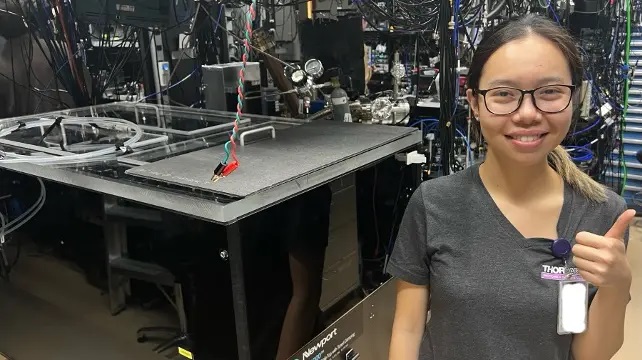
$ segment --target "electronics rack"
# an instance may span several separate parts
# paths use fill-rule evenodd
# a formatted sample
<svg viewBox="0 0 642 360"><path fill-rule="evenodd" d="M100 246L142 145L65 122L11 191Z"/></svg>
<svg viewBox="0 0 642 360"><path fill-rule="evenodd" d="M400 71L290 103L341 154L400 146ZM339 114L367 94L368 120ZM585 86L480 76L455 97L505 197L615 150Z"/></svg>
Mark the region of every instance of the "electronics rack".
<svg viewBox="0 0 642 360"><path fill-rule="evenodd" d="M96 24L103 25L113 23L141 27L159 27L169 24L173 0L81 0L79 1L74 1L76 16L81 20Z"/></svg>

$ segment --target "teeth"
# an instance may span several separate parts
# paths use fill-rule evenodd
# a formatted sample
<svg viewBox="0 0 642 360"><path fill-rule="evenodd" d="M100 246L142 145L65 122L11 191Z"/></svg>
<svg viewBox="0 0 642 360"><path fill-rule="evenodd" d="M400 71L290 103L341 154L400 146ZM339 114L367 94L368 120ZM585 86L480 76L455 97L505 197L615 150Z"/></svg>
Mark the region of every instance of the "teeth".
<svg viewBox="0 0 642 360"><path fill-rule="evenodd" d="M539 136L519 136L515 137L515 139L521 142L533 142L539 139L541 137Z"/></svg>

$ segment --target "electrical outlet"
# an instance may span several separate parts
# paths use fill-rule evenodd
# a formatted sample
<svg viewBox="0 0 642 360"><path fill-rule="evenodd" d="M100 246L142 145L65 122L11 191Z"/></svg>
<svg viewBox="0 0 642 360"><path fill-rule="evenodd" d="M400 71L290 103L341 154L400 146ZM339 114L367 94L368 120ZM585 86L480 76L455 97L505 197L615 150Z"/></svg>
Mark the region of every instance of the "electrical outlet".
<svg viewBox="0 0 642 360"><path fill-rule="evenodd" d="M168 86L170 79L170 69L169 62L163 61L159 62L158 63L158 68L159 82L161 87L165 87Z"/></svg>

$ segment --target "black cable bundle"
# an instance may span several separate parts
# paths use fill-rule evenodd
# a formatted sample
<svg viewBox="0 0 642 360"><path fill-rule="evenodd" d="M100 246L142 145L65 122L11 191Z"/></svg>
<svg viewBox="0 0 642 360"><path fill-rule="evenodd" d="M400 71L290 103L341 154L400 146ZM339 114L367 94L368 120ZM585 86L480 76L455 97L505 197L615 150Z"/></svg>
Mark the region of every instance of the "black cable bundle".
<svg viewBox="0 0 642 360"><path fill-rule="evenodd" d="M420 0L386 1L382 2L371 0L358 0L353 2L366 21L375 28L377 28L377 23L382 20L387 21L389 26L393 27L397 31L406 31L410 32L421 31L432 31L435 27L435 21L439 15L438 10L440 6L440 0Z"/></svg>
<svg viewBox="0 0 642 360"><path fill-rule="evenodd" d="M452 16L452 9L449 0L442 0L440 5L439 20L439 37L440 59L439 78L440 116L439 122L440 134L440 139L442 154L442 167L443 175L447 175L451 173L451 167L454 162L454 149L455 129L454 116L457 104L455 97L456 86L458 86L455 57L455 49L452 40L452 31L450 28L450 24Z"/></svg>
<svg viewBox="0 0 642 360"><path fill-rule="evenodd" d="M57 90L63 90L69 93L74 100L76 106L84 106L89 105L89 94L83 69L81 57L81 50L78 46L79 35L76 28L74 15L70 3L66 3L61 0L51 0L41 1L30 0L23 2L23 6L19 6L20 10L19 14L23 17L34 44L38 46L48 64L54 72L54 80L42 91L48 91L50 86ZM13 2L19 4L16 0Z"/></svg>

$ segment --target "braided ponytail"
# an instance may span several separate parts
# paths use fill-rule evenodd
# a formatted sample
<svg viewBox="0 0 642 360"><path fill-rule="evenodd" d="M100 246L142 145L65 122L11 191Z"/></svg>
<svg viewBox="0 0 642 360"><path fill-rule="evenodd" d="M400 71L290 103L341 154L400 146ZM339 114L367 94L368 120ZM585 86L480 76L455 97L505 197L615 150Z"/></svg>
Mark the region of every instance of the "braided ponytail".
<svg viewBox="0 0 642 360"><path fill-rule="evenodd" d="M565 149L561 146L557 146L548 156L548 162L564 180L566 182L573 188L578 191L589 200L600 203L605 202L607 198L606 192L604 186L598 183L585 173L579 169L575 163L574 163Z"/></svg>

